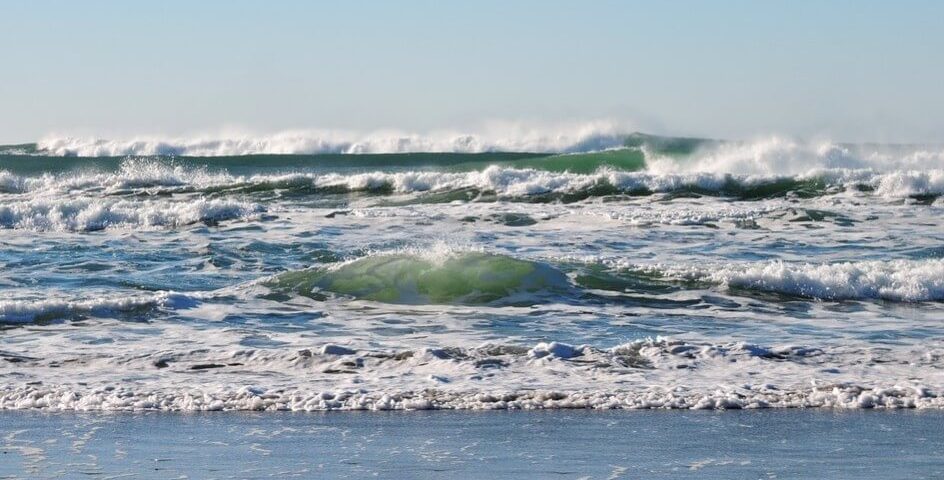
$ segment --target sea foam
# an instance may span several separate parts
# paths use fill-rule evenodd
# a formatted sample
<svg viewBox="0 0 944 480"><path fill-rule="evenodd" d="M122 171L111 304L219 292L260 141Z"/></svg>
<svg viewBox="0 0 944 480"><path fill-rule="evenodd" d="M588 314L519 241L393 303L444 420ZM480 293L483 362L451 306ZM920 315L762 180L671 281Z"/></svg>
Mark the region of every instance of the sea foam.
<svg viewBox="0 0 944 480"><path fill-rule="evenodd" d="M922 357L920 350L874 354L856 347L823 349L792 345L765 346L743 342L691 343L665 338L646 338L606 348L550 342L534 345L486 344L471 348L444 347L389 351L328 344L293 350L246 349L219 351L205 349L134 351L125 356L103 358L92 353L70 356L70 372L58 371L59 359L1 354L44 381L0 385L0 409L89 410L127 411L144 410L200 411L213 410L260 410L277 411L465 409L718 409L815 407L838 408L943 408L944 396L926 367L934 360ZM864 355L899 364L910 380L902 382L879 365L863 365ZM94 383L75 381L71 376L101 368ZM126 369L141 373L129 380ZM765 377L753 377L755 371L767 371ZM825 372L821 367L824 363L835 367Z"/></svg>

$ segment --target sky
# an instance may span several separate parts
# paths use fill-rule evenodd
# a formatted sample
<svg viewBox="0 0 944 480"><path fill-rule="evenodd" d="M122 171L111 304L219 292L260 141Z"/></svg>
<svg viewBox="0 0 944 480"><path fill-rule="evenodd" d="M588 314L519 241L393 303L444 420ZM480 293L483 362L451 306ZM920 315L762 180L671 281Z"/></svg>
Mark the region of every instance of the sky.
<svg viewBox="0 0 944 480"><path fill-rule="evenodd" d="M140 134L177 136L231 129L264 132L311 128L368 131L387 127L418 133L442 128L471 129L494 120L539 125L605 120L652 133L741 139L770 134L854 141L943 142L944 133L944 1L558 1L548 0L448 1L98 1L0 0L0 143L32 142L48 135L132 136Z"/></svg>

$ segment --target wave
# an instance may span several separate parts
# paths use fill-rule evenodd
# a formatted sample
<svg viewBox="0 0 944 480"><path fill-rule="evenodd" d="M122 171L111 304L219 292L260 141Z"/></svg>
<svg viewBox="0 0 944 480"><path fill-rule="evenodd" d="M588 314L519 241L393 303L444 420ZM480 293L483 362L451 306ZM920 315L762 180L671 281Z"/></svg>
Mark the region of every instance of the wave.
<svg viewBox="0 0 944 480"><path fill-rule="evenodd" d="M450 252L433 255L399 254L382 254L369 256L330 267L283 273L268 284L277 290L292 290L300 294L320 298L327 292L380 302L404 304L461 304L470 305L497 304L529 305L537 303L540 297L565 292L570 288L567 277L559 271L547 265L497 254L474 252Z"/></svg>
<svg viewBox="0 0 944 480"><path fill-rule="evenodd" d="M492 165L469 171L412 170L404 171L373 171L357 173L309 172L239 175L153 159L132 159L122 162L116 172L75 172L27 176L0 169L0 193L46 195L80 192L111 195L131 193L153 194L182 192L223 193L247 193L284 190L314 193L368 192L378 194L413 194L454 192L470 199L479 194L487 194L509 199L540 200L554 199L575 200L596 196L617 194L644 195L656 193L685 192L749 199L793 195L801 197L819 196L850 190L889 198L934 197L944 194L944 170L878 172L870 169L860 170L836 169L815 171L793 176L771 175L738 175L715 173L653 173L645 171L628 171L602 166L589 173Z"/></svg>
<svg viewBox="0 0 944 480"><path fill-rule="evenodd" d="M196 199L189 201L147 200L143 201L100 199L61 199L41 198L27 201L0 204L0 228L21 229L39 231L75 231L84 232L125 228L139 229L158 228L173 228L200 223L211 224L232 219L251 218L262 213L265 208L255 203L213 199Z"/></svg>
<svg viewBox="0 0 944 480"><path fill-rule="evenodd" d="M900 302L944 301L944 259L925 260L902 260L845 262L822 264L793 264L780 261L702 266L635 266L619 261L613 262L616 268L657 280L681 280L721 285L727 288L752 291L767 292L800 297L827 300L854 300L875 299Z"/></svg>
<svg viewBox="0 0 944 480"><path fill-rule="evenodd" d="M185 308L193 305L198 301L197 297L173 292L159 292L149 295L135 295L116 297L105 297L82 300L49 299L37 300L0 300L0 324L10 324L40 322L64 319L77 319L98 316L108 316L149 310L155 308Z"/></svg>

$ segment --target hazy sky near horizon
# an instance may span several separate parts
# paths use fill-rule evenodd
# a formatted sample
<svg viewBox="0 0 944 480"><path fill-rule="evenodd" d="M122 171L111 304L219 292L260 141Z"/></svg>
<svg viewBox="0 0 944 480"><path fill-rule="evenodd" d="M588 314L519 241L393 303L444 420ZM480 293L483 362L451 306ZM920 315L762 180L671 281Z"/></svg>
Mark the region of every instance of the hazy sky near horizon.
<svg viewBox="0 0 944 480"><path fill-rule="evenodd" d="M183 135L237 128L260 132L313 128L366 130L394 128L417 132L446 128L473 129L491 119L551 125L605 119L653 133L742 138L772 133L853 141L944 142L944 2L930 1L596 1L333 1L96 1L0 0L0 100L0 143L28 142L53 133L126 137L141 134Z"/></svg>

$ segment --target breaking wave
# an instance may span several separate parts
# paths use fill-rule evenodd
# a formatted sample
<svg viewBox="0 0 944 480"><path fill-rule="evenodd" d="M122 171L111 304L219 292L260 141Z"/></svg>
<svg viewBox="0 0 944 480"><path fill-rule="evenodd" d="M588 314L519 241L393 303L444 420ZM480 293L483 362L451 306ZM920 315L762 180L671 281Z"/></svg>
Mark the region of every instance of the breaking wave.
<svg viewBox="0 0 944 480"><path fill-rule="evenodd" d="M902 260L845 262L824 264L790 263L780 261L706 266L633 266L617 261L615 265L630 272L662 280L681 280L722 285L727 288L749 290L826 300L850 300L873 299L902 302L944 301L944 259Z"/></svg>
<svg viewBox="0 0 944 480"><path fill-rule="evenodd" d="M458 192L491 194L510 199L540 198L547 195L570 199L580 199L594 196L620 194L642 195L655 193L684 192L749 199L788 195L810 197L852 190L890 198L944 195L944 170L879 172L869 169L850 170L844 169L819 170L797 175L743 175L724 173L654 173L647 171L627 171L605 164L588 173L576 173L567 168L563 171L521 166L483 165L471 171L414 170L400 171L377 170L357 173L325 172L299 172L240 175L153 159L129 159L114 172L74 172L28 176L0 169L0 193L41 195L71 193L87 193L113 195L132 193L156 194L182 192L233 193L287 190L316 193L364 192L405 194Z"/></svg>
<svg viewBox="0 0 944 480"><path fill-rule="evenodd" d="M332 130L290 131L266 135L220 135L185 138L144 137L116 140L99 138L51 137L42 140L36 144L36 153L58 156L81 156L85 157L143 155L167 155L204 157L267 154L297 155L302 154L349 154L443 152L466 153L499 152L537 152L562 153L594 151L623 146L628 131L607 121L580 125L565 126L558 128L528 128L515 125L508 125L479 132L438 131L427 134L420 134L391 130L364 133Z"/></svg>

